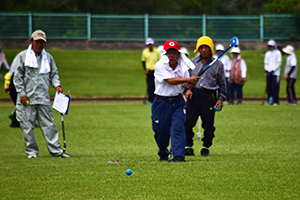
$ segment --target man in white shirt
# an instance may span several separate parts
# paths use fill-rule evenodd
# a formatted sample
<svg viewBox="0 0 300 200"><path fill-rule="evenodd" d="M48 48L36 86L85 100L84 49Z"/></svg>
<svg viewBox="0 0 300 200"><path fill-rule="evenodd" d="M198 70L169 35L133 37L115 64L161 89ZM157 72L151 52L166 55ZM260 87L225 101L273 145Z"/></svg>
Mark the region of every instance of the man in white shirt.
<svg viewBox="0 0 300 200"><path fill-rule="evenodd" d="M274 105L274 106L279 104L279 95L280 75L280 69L282 61L282 57L281 52L277 49L275 40L269 40L268 43L268 50L265 54L264 63L264 68L266 73L267 81L267 87L268 101L270 105Z"/></svg>
<svg viewBox="0 0 300 200"><path fill-rule="evenodd" d="M185 156L184 151L186 144L186 137L184 125L186 116L185 107L185 101L182 94L185 88L188 89L192 87L198 80L200 76L194 76L190 77L188 69L194 69L195 65L186 57L184 53L179 52L180 47L177 41L167 40L164 45L164 49L166 52L162 58L156 63L154 75L155 77L155 96L152 107L152 127L155 134L154 136L159 149L158 154L160 157L160 161L168 161L168 157L170 153L168 149L170 139L171 137L171 147L174 158L169 161L172 162L185 162Z"/></svg>

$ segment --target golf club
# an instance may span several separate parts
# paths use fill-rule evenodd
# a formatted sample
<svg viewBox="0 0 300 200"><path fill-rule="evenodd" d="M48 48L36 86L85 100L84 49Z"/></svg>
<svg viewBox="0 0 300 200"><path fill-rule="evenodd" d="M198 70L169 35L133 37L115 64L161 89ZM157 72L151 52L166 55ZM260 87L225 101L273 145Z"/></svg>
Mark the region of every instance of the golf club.
<svg viewBox="0 0 300 200"><path fill-rule="evenodd" d="M63 132L63 141L64 145L63 152L65 152L66 148L66 144L65 133L64 124L64 120L63 113L61 113L62 128Z"/></svg>
<svg viewBox="0 0 300 200"><path fill-rule="evenodd" d="M210 67L224 54L232 47L237 47L239 45L239 41L237 37L234 36L231 40L231 44L215 59L203 70L199 72L198 76L200 76Z"/></svg>

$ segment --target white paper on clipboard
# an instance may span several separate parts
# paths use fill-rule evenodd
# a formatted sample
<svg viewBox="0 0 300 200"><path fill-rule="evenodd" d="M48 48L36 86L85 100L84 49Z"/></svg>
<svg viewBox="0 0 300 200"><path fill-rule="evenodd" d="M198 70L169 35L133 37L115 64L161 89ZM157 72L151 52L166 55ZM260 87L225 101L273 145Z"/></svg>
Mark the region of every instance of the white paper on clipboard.
<svg viewBox="0 0 300 200"><path fill-rule="evenodd" d="M63 114L67 114L68 112L69 105L70 99L70 97L65 95L66 94L60 93L58 94L56 91L54 100L53 105L53 109L54 109Z"/></svg>

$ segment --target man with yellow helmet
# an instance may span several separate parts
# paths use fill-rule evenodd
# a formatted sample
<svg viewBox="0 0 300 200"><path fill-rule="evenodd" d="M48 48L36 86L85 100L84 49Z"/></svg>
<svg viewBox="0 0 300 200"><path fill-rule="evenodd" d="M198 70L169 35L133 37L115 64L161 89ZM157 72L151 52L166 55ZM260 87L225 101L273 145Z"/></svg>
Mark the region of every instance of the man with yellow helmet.
<svg viewBox="0 0 300 200"><path fill-rule="evenodd" d="M218 60L209 68L202 74L197 82L192 89L186 91L185 96L187 100L186 109L186 120L185 125L187 145L185 149L185 155L194 155L193 144L193 139L194 135L193 128L196 124L200 114L202 122L202 127L204 130L204 136L202 139L203 143L203 147L200 152L202 156L209 156L209 148L212 144L212 141L215 135L214 134L215 129L214 125L214 121L215 111L221 111L223 106L223 102L226 98L226 83L225 79L224 68L222 62ZM191 60L196 67L194 70L189 70L191 76L196 76L202 72L214 59L213 57L214 53L214 47L213 42L211 38L207 36L203 36L198 39L195 51L193 52L197 53L201 53L193 58Z"/></svg>

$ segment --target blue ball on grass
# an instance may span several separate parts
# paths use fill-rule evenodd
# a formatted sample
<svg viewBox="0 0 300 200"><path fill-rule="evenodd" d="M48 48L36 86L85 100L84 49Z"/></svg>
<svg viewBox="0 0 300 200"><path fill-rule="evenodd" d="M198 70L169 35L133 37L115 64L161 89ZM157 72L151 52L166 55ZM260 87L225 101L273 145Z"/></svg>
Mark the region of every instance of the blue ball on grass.
<svg viewBox="0 0 300 200"><path fill-rule="evenodd" d="M126 172L127 175L131 175L132 174L132 170L131 169L127 169Z"/></svg>

